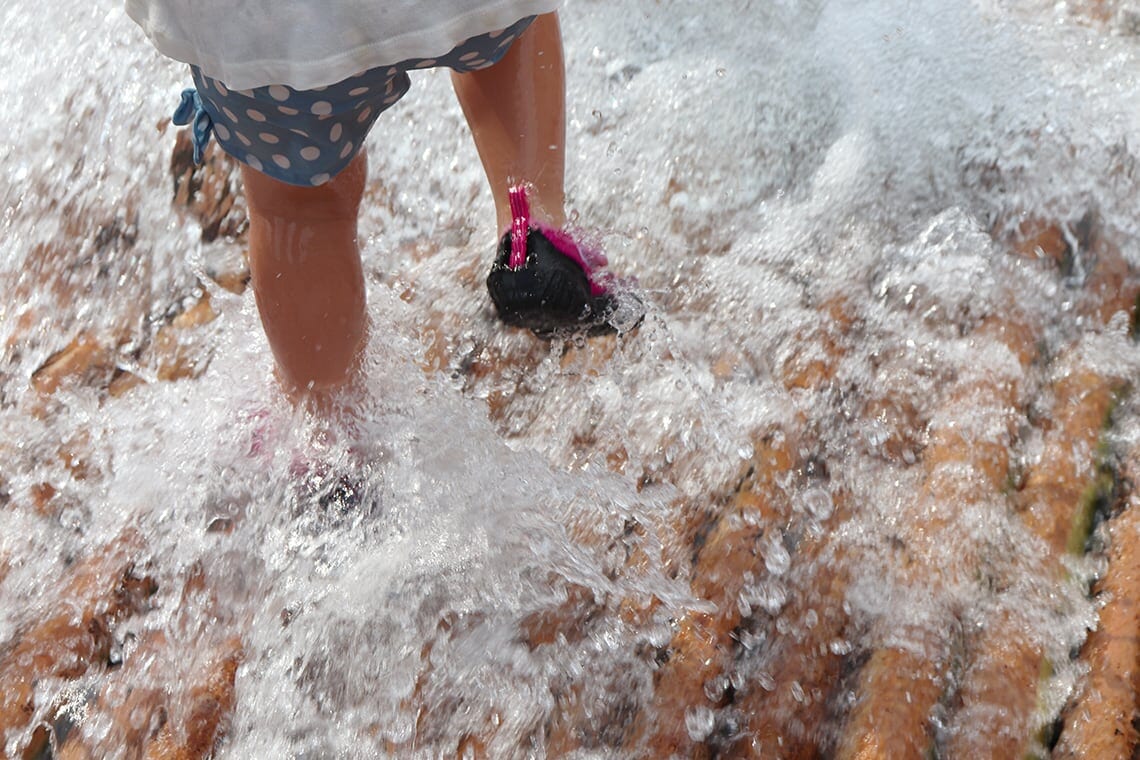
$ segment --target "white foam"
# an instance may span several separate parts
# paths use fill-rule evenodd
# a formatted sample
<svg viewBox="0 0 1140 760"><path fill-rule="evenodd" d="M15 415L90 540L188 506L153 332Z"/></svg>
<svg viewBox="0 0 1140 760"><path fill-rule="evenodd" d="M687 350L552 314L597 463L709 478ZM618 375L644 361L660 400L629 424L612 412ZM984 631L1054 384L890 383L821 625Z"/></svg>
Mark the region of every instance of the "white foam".
<svg viewBox="0 0 1140 760"><path fill-rule="evenodd" d="M1030 319L1049 324L1066 298L1063 284L1027 264L1007 261L987 233L994 220L1019 211L1072 222L1094 209L1109 235L1134 240L1137 43L1025 3L839 2L782 3L576 0L563 13L568 58L570 203L581 225L597 230L616 269L636 274L651 309L641 330L598 365L495 324L479 280L459 273L486 269L497 234L484 177L444 73L420 73L408 97L380 119L369 141L370 183L361 222L373 331L362 398L347 419L330 427L290 409L277 388L251 297L215 292L208 372L195 382L155 383L110 401L83 390L63 392L44 421L13 401L0 407L0 431L10 457L3 484L15 502L48 479L73 506L54 523L0 510L0 553L21 556L0 591L0 641L50 596L39 579L59 576L66 558L111 540L125 523L142 526L160 583L160 607L128 628L159 628L187 647L225 632L178 616L178 590L194 566L205 566L232 627L248 631L233 730L222 756L378 754L384 740L408 741L422 707L434 717L424 756L452 750L464 732L499 720L490 755L521 756L520 739L540 731L568 679L607 707L645 702L655 665L638 650L668 641L668 620L699 604L665 564L688 556L668 532L682 510L730 487L758 434L810 418L832 484L781 480L811 532L832 519L841 488L857 506L853 518L828 535L862 562L848 601L857 621L932 625L952 608L977 621L1006 605L1054 652L1067 653L1091 618L1079 588L1034 580L1036 545L992 498L922 506L954 514L961 537L988 545L1012 590L997 600L969 580L942 578L917 596L885 542L916 517L914 461L887 461L885 424L854 422L867 398L906 400L922 420L947 421L987 441L1005 435L1010 420L988 406L960 414L940 406L946 386L964 374L1037 387L1042 383L1001 344L968 333L985 316L1004 314L1011 297ZM156 132L187 78L180 67L155 56L115 3L60 1L44 14L19 5L4 10L0 54L0 280L9 287L62 262L83 296L21 328L16 319L48 299L0 305L0 340L31 334L6 353L2 397L23 398L32 371L80 327L105 336L131 313L144 333L190 293L209 256L237 254L233 245L200 246L196 224L171 209L168 163L174 132ZM580 639L527 648L520 632L529 615L558 608L578 586L599 598L665 601L647 621L593 620ZM783 366L821 324L820 305L841 294L856 321L826 389L793 393L782 385ZM808 623L781 618L801 567L775 531L761 553L773 577L744 585L741 609L781 619L774 635ZM1046 337L1051 347L1081 339L1080 360L1104 372L1134 375L1134 352L1119 325L1089 337L1059 327ZM73 241L67 221L117 220L134 242L64 251L57 262L31 261L32 251ZM430 313L439 317L457 365L425 377L418 332ZM365 497L358 513L317 508L304 488L323 494L344 469ZM95 476L76 479L53 456L57 440L90 434ZM745 630L754 655L735 676L767 685L766 641ZM473 377L461 362L499 355L517 358L517 372ZM692 736L710 736L719 717L695 705L685 723ZM158 658L146 675L161 684L192 666ZM647 564L617 574L634 545L647 553ZM485 400L501 392L512 401L492 420ZM1051 682L1054 707L1072 683L1071 673ZM609 472L605 454L622 450L624 473ZM257 436L273 442L260 456L249 453ZM1017 453L1031 461L1035 445L1028 435ZM232 532L206 532L217 520L232 522Z"/></svg>

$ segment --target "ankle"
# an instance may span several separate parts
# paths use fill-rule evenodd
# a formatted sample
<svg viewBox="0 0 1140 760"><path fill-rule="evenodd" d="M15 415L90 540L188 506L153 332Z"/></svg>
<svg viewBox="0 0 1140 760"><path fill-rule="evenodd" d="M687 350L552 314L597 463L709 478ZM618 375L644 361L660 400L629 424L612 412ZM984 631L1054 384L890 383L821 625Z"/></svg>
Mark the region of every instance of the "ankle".
<svg viewBox="0 0 1140 760"><path fill-rule="evenodd" d="M501 233L509 230L512 225L514 217L510 200L510 189L520 185L525 188L529 207L529 217L531 224L540 228L551 228L556 229L564 227L567 222L564 195L560 192L554 192L549 190L545 192L530 183L513 183L501 196L496 198L496 214L498 229Z"/></svg>

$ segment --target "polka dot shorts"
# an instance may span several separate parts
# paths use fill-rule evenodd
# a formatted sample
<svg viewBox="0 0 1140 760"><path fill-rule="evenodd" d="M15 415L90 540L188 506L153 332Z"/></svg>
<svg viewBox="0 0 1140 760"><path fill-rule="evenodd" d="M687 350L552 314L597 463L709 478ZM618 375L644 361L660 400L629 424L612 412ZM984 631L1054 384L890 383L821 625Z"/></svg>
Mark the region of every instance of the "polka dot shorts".
<svg viewBox="0 0 1140 760"><path fill-rule="evenodd" d="M374 68L327 87L301 91L277 84L248 90L230 90L220 81L207 77L196 67L191 67L195 88L185 90L173 120L178 125L191 124L196 162L200 160L212 134L226 152L251 167L281 181L294 185L311 186L323 185L351 162L377 117L409 91L409 71L444 66L463 73L489 67L503 57L514 40L528 28L534 17L525 18L504 29L470 38L440 58L406 60L393 65Z"/></svg>

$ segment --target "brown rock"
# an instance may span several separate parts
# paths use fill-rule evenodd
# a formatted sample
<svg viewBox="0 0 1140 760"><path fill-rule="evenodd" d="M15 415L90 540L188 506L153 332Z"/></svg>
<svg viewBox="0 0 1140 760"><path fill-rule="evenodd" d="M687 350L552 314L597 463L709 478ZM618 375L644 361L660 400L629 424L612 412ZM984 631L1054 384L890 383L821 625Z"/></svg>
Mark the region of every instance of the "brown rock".
<svg viewBox="0 0 1140 760"><path fill-rule="evenodd" d="M244 234L248 225L241 194L239 165L213 142L208 146L201 165L193 164L193 146L188 129L177 133L170 166L174 182L174 204L187 209L201 225L203 242L211 242L219 237L238 238Z"/></svg>
<svg viewBox="0 0 1140 760"><path fill-rule="evenodd" d="M216 746L228 729L228 721L234 706L236 672L242 656L241 640L232 639L222 650L216 653L214 661L191 687L180 710L170 712L170 717L160 730L156 740L147 746L144 757L148 760L200 760L212 756Z"/></svg>
<svg viewBox="0 0 1140 760"><path fill-rule="evenodd" d="M1013 222L1010 226L1000 225L994 229L994 238L1008 245L1011 252L1020 257L1036 261L1043 261L1060 268L1072 253L1063 225L1055 221L1029 216Z"/></svg>
<svg viewBox="0 0 1140 760"><path fill-rule="evenodd" d="M175 317L171 323L160 328L150 349L147 361L155 367L157 378L162 381L171 381L199 376L208 365L209 354L199 340L194 339L194 329L213 321L217 316L210 303L208 295L204 295L193 307Z"/></svg>
<svg viewBox="0 0 1140 760"><path fill-rule="evenodd" d="M1080 659L1091 669L1064 714L1064 727L1054 754L1055 759L1080 760L1087 758L1134 758L1140 746L1140 616L1140 500L1133 492L1122 513L1107 523L1109 567L1094 589L1095 595L1104 602L1098 627L1091 633L1082 650ZM1137 452L1131 452L1131 465L1136 466Z"/></svg>
<svg viewBox="0 0 1140 760"><path fill-rule="evenodd" d="M839 365L846 353L845 338L856 328L858 320L853 306L844 296L835 296L826 300L817 307L819 318L814 324L799 331L794 339L795 344L790 355L784 362L781 369L783 383L788 390L818 391L832 381Z"/></svg>
<svg viewBox="0 0 1140 760"><path fill-rule="evenodd" d="M1020 417L1022 384L988 376L976 378L965 375L946 391L932 420L921 462L924 479L914 519L902 526L900 540L916 560L900 568L906 583L915 586L953 584L977 572L980 547L959 537L956 523L963 510L986 499L1001 499L1010 475L1010 431L995 438L961 426L959 419L1007 420L1007 426ZM950 631L918 629L910 637L925 643L920 651L883 645L874 650L858 676L855 706L847 717L837 757L851 759L924 757L932 748L934 710L946 686L947 659L953 650ZM1017 324L1014 312L1003 319L991 316L979 329L978 337L995 336L1008 340L1024 371L1034 359L1036 330ZM945 562L943 548L952 544L960 548L950 565ZM887 633L878 629L873 635L883 640Z"/></svg>
<svg viewBox="0 0 1140 760"><path fill-rule="evenodd" d="M84 332L77 336L63 349L54 354L39 368L32 374L32 384L36 391L42 395L52 395L66 382L89 382L109 377L115 365L111 351L100 343L91 332Z"/></svg>
<svg viewBox="0 0 1140 760"><path fill-rule="evenodd" d="M849 720L853 727L869 727L873 730L847 730L835 757L844 760L920 760L929 756L933 740L932 711L946 685L935 664L943 657L936 650L920 653L898 648L884 648L875 651L861 671L858 692L864 696L852 709ZM933 644L940 649L941 641Z"/></svg>
<svg viewBox="0 0 1140 760"><path fill-rule="evenodd" d="M125 370L119 369L113 375L110 383L108 387L108 392L111 397L116 398L121 397L131 390L139 386L146 384L146 380L136 374Z"/></svg>
<svg viewBox="0 0 1140 760"><path fill-rule="evenodd" d="M111 632L119 621L142 610L148 597L155 592L155 585L149 578L136 576L134 560L140 545L138 537L129 533L75 566L60 589L58 600L41 619L32 622L22 630L0 663L0 741L27 727L36 712L34 685L45 676L72 680L82 675L91 667L106 661L111 644Z"/></svg>
<svg viewBox="0 0 1140 760"><path fill-rule="evenodd" d="M654 757L697 756L710 750L689 736L686 718L691 709L720 707L707 696L705 685L728 670L736 646L731 637L743 619L739 597L748 579L759 580L766 576L761 540L766 527L784 524L791 509L780 483L783 475L794 467L794 445L790 435L767 435L754 444L755 451L750 474L745 477L731 504L722 511L701 545L692 572L690 585L695 596L715 604L715 612L694 611L680 618L655 680L654 703L639 716L624 746L631 752L643 751Z"/></svg>
<svg viewBox="0 0 1140 760"><path fill-rule="evenodd" d="M982 629L985 635L970 643L970 660L959 687L957 711L951 725L947 756L997 760L1028 756L1033 738L1034 718L1044 658L1041 648L1026 635L1024 621L1002 609L985 622Z"/></svg>
<svg viewBox="0 0 1140 760"><path fill-rule="evenodd" d="M247 266L241 269L212 274L211 277L219 286L231 293L238 295L242 294L248 286L250 279L250 273Z"/></svg>

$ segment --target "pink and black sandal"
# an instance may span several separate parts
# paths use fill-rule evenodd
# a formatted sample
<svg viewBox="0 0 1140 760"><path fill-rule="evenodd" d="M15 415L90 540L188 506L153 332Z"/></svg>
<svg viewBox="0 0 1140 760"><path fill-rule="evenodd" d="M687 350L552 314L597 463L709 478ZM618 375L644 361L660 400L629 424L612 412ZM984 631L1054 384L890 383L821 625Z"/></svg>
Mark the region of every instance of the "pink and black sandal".
<svg viewBox="0 0 1140 760"><path fill-rule="evenodd" d="M616 328L610 321L617 307L613 292L614 277L607 272L599 271L608 263L602 253L580 245L568 232L532 222L525 184L516 184L508 190L513 222L499 243L496 260L487 279L487 287L500 319L509 325L528 328L541 338L583 331L592 334L614 332Z"/></svg>

